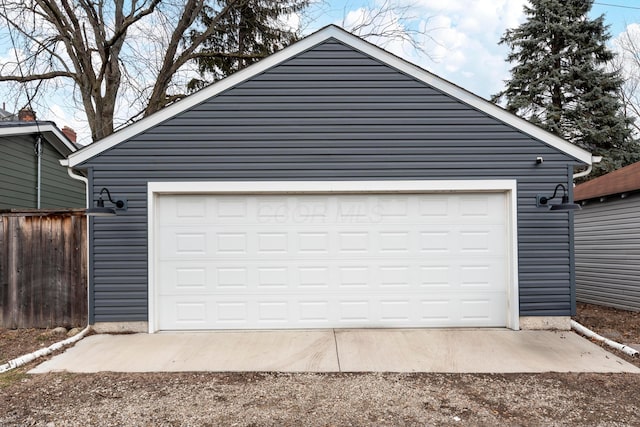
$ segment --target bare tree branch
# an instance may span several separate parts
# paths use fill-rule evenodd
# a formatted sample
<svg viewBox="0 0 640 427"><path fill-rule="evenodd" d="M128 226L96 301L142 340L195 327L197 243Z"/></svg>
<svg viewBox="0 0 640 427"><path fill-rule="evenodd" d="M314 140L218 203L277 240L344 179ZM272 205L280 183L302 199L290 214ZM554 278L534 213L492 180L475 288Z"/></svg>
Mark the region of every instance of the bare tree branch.
<svg viewBox="0 0 640 427"><path fill-rule="evenodd" d="M188 61L192 58L192 54L214 31L218 22L230 11L237 2L237 0L229 0L226 4L216 15L206 30L193 40L190 45L186 46L183 52L176 57L177 48L187 30L193 23L204 6L204 2L196 0L189 0L185 7L184 12L173 33L163 61L162 67L158 75L157 81L145 112L145 116L149 115L170 104L172 97L167 97L166 92L166 88L169 80L174 73Z"/></svg>
<svg viewBox="0 0 640 427"><path fill-rule="evenodd" d="M75 74L68 72L59 71L55 72L52 72L40 74L31 74L24 76L16 76L0 75L0 81L6 81L27 82L45 80L63 77L64 78L73 78Z"/></svg>
<svg viewBox="0 0 640 427"><path fill-rule="evenodd" d="M625 117L633 120L631 124L636 138L640 138L640 31L640 27L636 25L631 25L615 40L615 44L617 51L617 55L611 63L611 68L618 71L622 76L624 80L620 93L623 103Z"/></svg>
<svg viewBox="0 0 640 427"><path fill-rule="evenodd" d="M247 22L234 20L242 10L253 7L299 14L308 3L304 0L279 0L0 0L0 20L6 22L6 26L0 26L0 38L9 34L19 40L14 44L16 60L0 63L0 82L16 82L14 93L24 90L43 96L47 89L62 87L74 97L67 102L79 106L86 118L94 141L110 135L116 128L153 113L186 96L189 84L200 72L198 60L205 58L228 60L230 64L253 62L265 55L264 51L242 51L248 43L239 27ZM424 53L423 36L408 25L410 6L397 7L389 0L385 0L381 7L372 1L372 6L364 20L354 23L352 31L362 36L389 42L402 41ZM225 46L229 32L240 31L237 45ZM292 29L297 36L269 42L276 46L285 45L301 34ZM278 18L272 14L260 25L281 25ZM230 67L219 75L226 75L238 68ZM34 96L28 94L29 102Z"/></svg>
<svg viewBox="0 0 640 427"><path fill-rule="evenodd" d="M416 5L411 4L399 5L390 0L385 0L381 3L367 4L357 10L362 13L357 21L349 21L345 4L341 26L357 36L369 40L383 47L394 41L405 43L413 49L434 61L422 38L427 38L431 43L440 44L427 33L414 28L411 23L418 18L410 14ZM430 19L422 17L421 19L428 21Z"/></svg>

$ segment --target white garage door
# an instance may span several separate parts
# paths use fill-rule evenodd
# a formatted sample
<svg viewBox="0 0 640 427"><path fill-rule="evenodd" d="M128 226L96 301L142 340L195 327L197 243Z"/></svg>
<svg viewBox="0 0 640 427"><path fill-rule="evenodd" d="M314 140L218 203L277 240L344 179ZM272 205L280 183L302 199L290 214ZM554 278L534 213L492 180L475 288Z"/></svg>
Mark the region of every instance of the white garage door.
<svg viewBox="0 0 640 427"><path fill-rule="evenodd" d="M507 286L508 278L506 193L437 193L433 194L194 195L160 195L156 201L155 254L155 323L158 330L377 327L505 326L507 321Z"/></svg>

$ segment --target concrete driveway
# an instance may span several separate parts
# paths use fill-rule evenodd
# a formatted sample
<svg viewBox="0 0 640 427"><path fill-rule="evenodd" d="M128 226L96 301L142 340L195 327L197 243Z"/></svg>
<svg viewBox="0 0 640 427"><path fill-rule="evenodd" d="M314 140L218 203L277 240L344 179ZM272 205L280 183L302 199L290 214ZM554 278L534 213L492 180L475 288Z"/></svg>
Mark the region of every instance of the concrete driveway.
<svg viewBox="0 0 640 427"><path fill-rule="evenodd" d="M105 371L125 372L236 371L328 372L429 372L452 373L520 373L555 372L623 372L640 373L640 369L617 357L571 331L515 331L503 329L464 330L460 329L331 329L321 330L167 333L120 335L95 335L85 338L70 349L32 369L29 373L41 373L63 371L87 373Z"/></svg>

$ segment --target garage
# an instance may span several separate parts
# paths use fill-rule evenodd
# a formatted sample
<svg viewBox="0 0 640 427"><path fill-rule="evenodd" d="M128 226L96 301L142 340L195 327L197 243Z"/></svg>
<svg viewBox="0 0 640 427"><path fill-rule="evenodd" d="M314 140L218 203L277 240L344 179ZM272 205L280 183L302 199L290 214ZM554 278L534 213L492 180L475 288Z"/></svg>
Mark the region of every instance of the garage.
<svg viewBox="0 0 640 427"><path fill-rule="evenodd" d="M146 332L181 330L220 330L318 328L505 327L513 329L568 328L575 305L573 212L551 211L537 202L563 184L571 201L574 167L593 163L591 154L471 93L334 26L329 26L250 66L70 155L64 163L86 182L90 207L105 207L114 214L89 218L88 288L89 321L96 330Z"/></svg>
<svg viewBox="0 0 640 427"><path fill-rule="evenodd" d="M160 194L156 196L155 289L158 330L260 329L382 327L502 327L507 326L509 270L508 194L504 192L434 192L388 193L380 192L345 192L331 191L268 193Z"/></svg>

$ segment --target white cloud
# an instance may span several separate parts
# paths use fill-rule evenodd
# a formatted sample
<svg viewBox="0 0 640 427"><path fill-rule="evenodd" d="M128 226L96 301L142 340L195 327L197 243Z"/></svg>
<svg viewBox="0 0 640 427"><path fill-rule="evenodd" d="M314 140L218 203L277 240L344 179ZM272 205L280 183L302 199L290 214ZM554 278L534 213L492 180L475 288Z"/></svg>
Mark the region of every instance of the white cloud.
<svg viewBox="0 0 640 427"><path fill-rule="evenodd" d="M61 129L66 126L74 130L77 135L77 143L81 145L88 145L91 141L91 133L87 123L86 119L79 117L75 117L79 115L70 114L70 109L67 107L56 104L52 104L44 114L39 115L38 118L44 120L52 121L56 123L57 127Z"/></svg>
<svg viewBox="0 0 640 427"><path fill-rule="evenodd" d="M413 48L408 40L401 36L407 32L406 25L401 16L393 10L386 10L379 13L375 10L366 7L362 7L355 10L349 11L340 24L346 29L363 38L399 56L405 57L413 52Z"/></svg>
<svg viewBox="0 0 640 427"><path fill-rule="evenodd" d="M302 21L301 16L297 13L292 13L286 16L281 19L282 28L292 31L298 31L301 27Z"/></svg>
<svg viewBox="0 0 640 427"><path fill-rule="evenodd" d="M622 33L611 39L611 47L618 57L617 59L621 61L621 65L623 65L623 73L626 78L633 77L637 78L640 71L637 66L640 61L636 58L640 57L640 24L636 23L633 23L628 25Z"/></svg>
<svg viewBox="0 0 640 427"><path fill-rule="evenodd" d="M432 16L449 16L461 31L479 35L501 33L507 28L515 26L521 22L523 9L526 0L490 0L456 1L443 2L439 0L415 0L411 1L400 1L401 4L410 4Z"/></svg>
<svg viewBox="0 0 640 427"><path fill-rule="evenodd" d="M509 75L509 64L504 61L509 50L498 44L506 29L516 27L524 20L523 7L526 0L478 0L471 2L445 2L429 0L422 0L414 3L416 7L420 7L424 14L431 17L430 21L432 30L429 35L435 40L428 46L428 51L433 51L436 62L422 61L420 64L434 73L483 97L487 98L502 89L505 80Z"/></svg>
<svg viewBox="0 0 640 427"><path fill-rule="evenodd" d="M501 90L504 85L504 80L508 78L510 65L505 61L508 51L506 47L498 44L506 29L515 27L524 21L523 7L527 0L493 0L453 1L444 2L440 0L392 0L358 7L345 12L345 19L335 22L349 29L375 15L375 25L368 26L355 33L359 35L365 34L374 27L389 28L396 31L405 29L416 32L413 37L421 46L420 50L413 49L409 42L397 38L369 37L367 39L391 52L419 65L439 76L486 98ZM386 3L391 11L377 16L372 10Z"/></svg>

